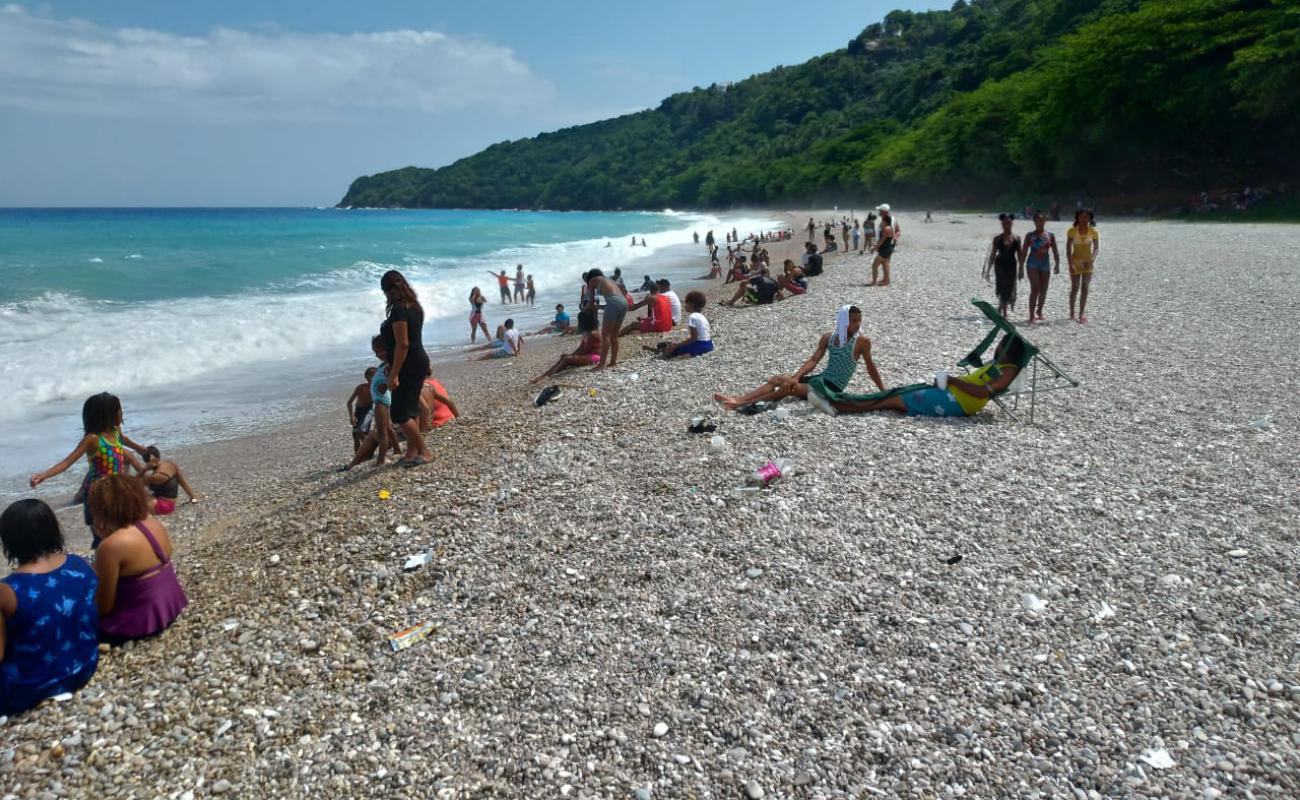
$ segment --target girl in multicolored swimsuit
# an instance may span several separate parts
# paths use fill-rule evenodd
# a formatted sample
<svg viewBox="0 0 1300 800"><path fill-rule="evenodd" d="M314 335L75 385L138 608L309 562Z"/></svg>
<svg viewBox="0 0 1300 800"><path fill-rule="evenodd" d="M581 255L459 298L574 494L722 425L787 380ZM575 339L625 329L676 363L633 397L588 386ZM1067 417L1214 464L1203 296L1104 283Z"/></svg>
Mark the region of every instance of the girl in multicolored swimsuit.
<svg viewBox="0 0 1300 800"><path fill-rule="evenodd" d="M1045 217L1041 211L1036 211L1033 216L1035 230L1026 236L1023 243L1021 257L1025 265L1030 287L1028 324L1032 324L1038 321L1044 321L1043 308L1050 279L1050 268L1055 267L1055 273L1059 274L1060 255L1054 235L1045 230Z"/></svg>
<svg viewBox="0 0 1300 800"><path fill-rule="evenodd" d="M89 467L87 474L74 498L74 502L85 503L92 483L108 475L125 474L128 464L138 472L143 470L143 464L125 448L130 449L143 456L147 449L125 436L121 431L123 416L120 399L106 392L88 398L83 405L82 415L84 435L82 439L70 454L51 468L30 477L29 485L34 488L45 481L64 472L83 456L87 459ZM97 548L100 540L94 531L88 505L85 505L84 520L92 532L92 548Z"/></svg>

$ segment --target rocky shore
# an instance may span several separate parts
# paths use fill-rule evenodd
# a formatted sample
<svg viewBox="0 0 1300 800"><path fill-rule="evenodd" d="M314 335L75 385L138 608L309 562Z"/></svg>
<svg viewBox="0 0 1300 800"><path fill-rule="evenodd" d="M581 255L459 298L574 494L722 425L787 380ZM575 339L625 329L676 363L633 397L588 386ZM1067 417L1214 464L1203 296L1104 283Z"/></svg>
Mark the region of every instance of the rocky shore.
<svg viewBox="0 0 1300 800"><path fill-rule="evenodd" d="M886 384L912 382L952 366L988 329L968 298L992 295L978 275L996 221L938 214L931 226L908 214L889 289L867 288L869 258L832 258L808 295L763 308L708 308L718 350L694 361L662 362L636 350L646 337L624 339L624 361L610 373L563 372L561 398L539 410L526 383L574 340L530 342L525 359L458 366L443 377L466 414L429 438L438 462L416 470L332 471L351 452L341 415L209 450L190 470L205 481L209 501L175 516L178 567L193 604L163 636L105 654L93 682L70 700L50 703L0 725L0 795L7 797L368 797L777 798L944 797L1292 797L1300 795L1300 622L1297 586L1300 271L1292 227L1099 221L1103 245L1086 328L1064 319L1069 278L1053 276L1046 323L1024 332L1083 386L1043 398L1034 427L989 411L972 420L819 416L801 402L751 417L723 414L709 399L797 369L844 302L858 304ZM796 471L756 495L735 493L753 470L775 457L791 458ZM435 626L424 640L395 653L388 637L423 622ZM721 442L686 432L689 418L715 416ZM404 572L407 557L428 552L430 563Z"/></svg>

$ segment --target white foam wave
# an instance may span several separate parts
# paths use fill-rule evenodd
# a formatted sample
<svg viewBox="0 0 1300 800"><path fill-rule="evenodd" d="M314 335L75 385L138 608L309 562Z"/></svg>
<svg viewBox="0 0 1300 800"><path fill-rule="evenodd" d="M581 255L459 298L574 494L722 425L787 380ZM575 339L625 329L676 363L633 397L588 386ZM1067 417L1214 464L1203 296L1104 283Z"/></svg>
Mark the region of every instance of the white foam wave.
<svg viewBox="0 0 1300 800"><path fill-rule="evenodd" d="M735 227L743 236L775 225L762 217L723 220L704 214L679 214L685 227L638 236L634 248L625 237L518 246L467 259L409 256L399 265L362 261L340 269L299 278L243 295L127 303L93 300L53 293L28 301L0 305L0 393L21 402L0 405L0 418L12 418L44 403L79 398L103 390L121 392L199 379L209 372L245 365L300 361L312 354L364 353L383 316L384 300L378 288L379 278L387 269L400 268L415 285L430 322L467 315L469 289L478 285L490 300L489 317L495 325L497 288L493 275L503 269L513 278L516 264L522 263L541 294L562 300L571 290L576 299L580 273L596 266L609 274L621 266L629 287L640 284L639 262L654 263L653 257L664 248L691 244L691 231L721 233ZM438 325L426 329L425 340L432 345L459 343L464 332L458 326ZM705 268L702 245L699 254L701 270Z"/></svg>
<svg viewBox="0 0 1300 800"><path fill-rule="evenodd" d="M88 263L103 263L103 259L99 257L93 257L88 259Z"/></svg>

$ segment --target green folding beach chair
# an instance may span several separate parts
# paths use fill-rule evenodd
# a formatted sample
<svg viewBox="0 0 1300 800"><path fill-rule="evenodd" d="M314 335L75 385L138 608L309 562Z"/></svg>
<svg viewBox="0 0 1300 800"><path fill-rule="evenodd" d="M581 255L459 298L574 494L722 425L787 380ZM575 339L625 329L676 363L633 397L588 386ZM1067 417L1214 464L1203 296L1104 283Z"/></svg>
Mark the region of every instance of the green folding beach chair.
<svg viewBox="0 0 1300 800"><path fill-rule="evenodd" d="M1023 344L1024 354L1019 365L1020 374L1007 390L990 398L1015 421L1021 421L1017 414L1020 397L1027 395L1029 400L1028 422L1032 424L1034 420L1037 394L1046 392L1079 387L1079 382L1068 375L1022 335L1014 325L995 310L988 302L972 298L971 303L981 310L995 325L976 348L958 362L958 366L967 368L968 372L985 365L984 355L999 335L1016 338ZM996 378L998 371L995 366L988 374L988 378ZM1047 374L1040 376L1040 365Z"/></svg>

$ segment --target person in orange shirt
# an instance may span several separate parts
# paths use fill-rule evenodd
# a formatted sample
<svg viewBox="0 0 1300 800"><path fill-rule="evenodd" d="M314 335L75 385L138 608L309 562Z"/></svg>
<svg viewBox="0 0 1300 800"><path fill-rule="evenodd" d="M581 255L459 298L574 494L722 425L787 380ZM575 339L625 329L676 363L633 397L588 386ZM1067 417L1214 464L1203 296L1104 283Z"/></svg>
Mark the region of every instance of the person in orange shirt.
<svg viewBox="0 0 1300 800"><path fill-rule="evenodd" d="M495 274L488 271L488 273L498 281L502 304L509 304L511 301L511 281L504 269L499 274Z"/></svg>

